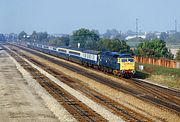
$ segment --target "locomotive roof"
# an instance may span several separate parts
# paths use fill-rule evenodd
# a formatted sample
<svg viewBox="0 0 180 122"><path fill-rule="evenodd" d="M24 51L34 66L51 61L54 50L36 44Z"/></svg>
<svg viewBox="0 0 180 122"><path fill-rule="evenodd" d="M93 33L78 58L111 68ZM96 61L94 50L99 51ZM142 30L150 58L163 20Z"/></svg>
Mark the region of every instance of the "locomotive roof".
<svg viewBox="0 0 180 122"><path fill-rule="evenodd" d="M106 52L102 52L102 54L110 56L119 55L119 54L120 53L116 52L104 51Z"/></svg>
<svg viewBox="0 0 180 122"><path fill-rule="evenodd" d="M102 54L114 57L127 58L132 57L132 55L123 53L116 52L104 51L106 52L102 52Z"/></svg>
<svg viewBox="0 0 180 122"><path fill-rule="evenodd" d="M120 54L119 57L122 58L132 58L132 55L128 54Z"/></svg>

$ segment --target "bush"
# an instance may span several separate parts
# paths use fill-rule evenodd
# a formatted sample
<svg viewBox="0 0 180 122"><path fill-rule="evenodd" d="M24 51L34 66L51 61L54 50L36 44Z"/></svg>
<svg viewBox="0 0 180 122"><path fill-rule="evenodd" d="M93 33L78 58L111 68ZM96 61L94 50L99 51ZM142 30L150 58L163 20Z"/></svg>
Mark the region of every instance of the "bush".
<svg viewBox="0 0 180 122"><path fill-rule="evenodd" d="M173 55L170 51L166 46L166 42L165 42L162 40L157 39L150 41L146 41L142 43L139 44L136 51L135 52L136 55L146 57L160 58L160 57L169 59L173 59Z"/></svg>
<svg viewBox="0 0 180 122"><path fill-rule="evenodd" d="M180 49L179 49L176 55L176 60L180 61Z"/></svg>

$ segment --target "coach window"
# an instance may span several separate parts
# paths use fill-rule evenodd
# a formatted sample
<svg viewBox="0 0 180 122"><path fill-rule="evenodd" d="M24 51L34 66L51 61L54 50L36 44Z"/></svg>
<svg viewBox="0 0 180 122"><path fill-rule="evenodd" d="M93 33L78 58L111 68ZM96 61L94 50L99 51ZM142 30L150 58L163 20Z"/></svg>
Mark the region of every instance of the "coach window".
<svg viewBox="0 0 180 122"><path fill-rule="evenodd" d="M79 55L80 57L80 53L70 51L68 52L75 55Z"/></svg>
<svg viewBox="0 0 180 122"><path fill-rule="evenodd" d="M58 51L65 52L66 54L66 50L58 49Z"/></svg>

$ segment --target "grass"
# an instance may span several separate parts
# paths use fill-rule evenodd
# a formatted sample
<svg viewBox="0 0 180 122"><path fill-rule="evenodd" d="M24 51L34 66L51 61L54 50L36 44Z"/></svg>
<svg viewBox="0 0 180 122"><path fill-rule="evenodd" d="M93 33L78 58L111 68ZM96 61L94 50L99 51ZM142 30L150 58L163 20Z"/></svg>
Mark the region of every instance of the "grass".
<svg viewBox="0 0 180 122"><path fill-rule="evenodd" d="M151 80L155 82L160 84L165 85L172 88L180 89L180 69L168 68L160 66L155 65L147 64L136 63L136 69L137 71L135 77L145 79ZM139 70L139 65L143 65L144 66L144 70Z"/></svg>

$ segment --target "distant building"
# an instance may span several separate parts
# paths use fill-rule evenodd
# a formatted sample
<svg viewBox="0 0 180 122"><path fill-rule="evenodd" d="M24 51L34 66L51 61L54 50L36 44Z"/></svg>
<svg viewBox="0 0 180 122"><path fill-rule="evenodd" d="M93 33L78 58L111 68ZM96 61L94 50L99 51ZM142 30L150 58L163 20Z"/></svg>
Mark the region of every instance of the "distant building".
<svg viewBox="0 0 180 122"><path fill-rule="evenodd" d="M18 36L17 34L12 33L10 34L4 34L5 37L7 41L13 41L17 40Z"/></svg>
<svg viewBox="0 0 180 122"><path fill-rule="evenodd" d="M155 32L155 34L159 40L161 33L162 32Z"/></svg>
<svg viewBox="0 0 180 122"><path fill-rule="evenodd" d="M136 38L136 35L131 35L133 36L128 36L124 39L128 40L131 39ZM138 35L138 39L139 38L145 39L146 37L146 35Z"/></svg>
<svg viewBox="0 0 180 122"><path fill-rule="evenodd" d="M171 49L173 48L170 49L172 53L174 56L175 59L176 57L176 55L179 49Z"/></svg>
<svg viewBox="0 0 180 122"><path fill-rule="evenodd" d="M167 34L172 35L176 33L176 30L169 30L168 29Z"/></svg>
<svg viewBox="0 0 180 122"><path fill-rule="evenodd" d="M53 34L54 37L64 37L68 36L68 34Z"/></svg>

